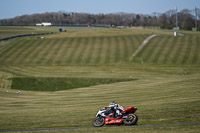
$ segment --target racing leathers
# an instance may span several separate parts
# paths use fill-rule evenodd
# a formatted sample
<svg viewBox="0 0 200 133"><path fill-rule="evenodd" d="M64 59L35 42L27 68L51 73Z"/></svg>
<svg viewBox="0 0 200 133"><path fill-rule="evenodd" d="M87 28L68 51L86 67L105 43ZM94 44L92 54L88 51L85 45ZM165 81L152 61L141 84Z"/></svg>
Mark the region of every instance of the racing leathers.
<svg viewBox="0 0 200 133"><path fill-rule="evenodd" d="M123 115L119 112L124 111L124 109L120 104L112 103L108 106L105 106L105 108L111 108L112 111L113 109L114 115L115 117L116 115L117 113L117 116L121 116Z"/></svg>

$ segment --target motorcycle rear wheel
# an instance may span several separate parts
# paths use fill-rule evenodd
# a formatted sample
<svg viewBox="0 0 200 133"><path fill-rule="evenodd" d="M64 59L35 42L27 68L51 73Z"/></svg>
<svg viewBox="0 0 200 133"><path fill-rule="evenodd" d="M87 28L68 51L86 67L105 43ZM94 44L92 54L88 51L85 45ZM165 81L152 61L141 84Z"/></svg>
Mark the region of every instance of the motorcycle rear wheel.
<svg viewBox="0 0 200 133"><path fill-rule="evenodd" d="M92 123L94 127L102 127L105 123L105 119L102 117L96 117L93 121Z"/></svg>
<svg viewBox="0 0 200 133"><path fill-rule="evenodd" d="M136 114L128 114L128 118L124 120L124 124L127 125L136 125L136 124L138 120L138 118Z"/></svg>

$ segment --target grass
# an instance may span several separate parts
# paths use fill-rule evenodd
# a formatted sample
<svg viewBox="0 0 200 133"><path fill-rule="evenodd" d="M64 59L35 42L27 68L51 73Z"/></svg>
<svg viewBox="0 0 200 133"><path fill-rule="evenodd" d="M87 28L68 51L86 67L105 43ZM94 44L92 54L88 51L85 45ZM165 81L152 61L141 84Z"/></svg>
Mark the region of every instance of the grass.
<svg viewBox="0 0 200 133"><path fill-rule="evenodd" d="M51 27L39 27L31 26L33 27L29 26L30 27L24 26L0 26L0 35L13 35L26 34L30 34L34 33L34 34L38 33L53 32L58 31L57 28Z"/></svg>
<svg viewBox="0 0 200 133"><path fill-rule="evenodd" d="M185 76L181 69L172 69L171 72L175 74L155 73L158 69L153 68L150 70L145 70L148 72L141 72L140 77L138 75L138 80L115 83L104 85L100 85L89 87L74 89L66 91L48 92L36 92L22 91L22 95L17 95L14 90L9 90L9 93L3 92L0 93L1 106L0 117L1 129L26 129L45 128L68 127L80 127L91 126L91 121L95 116L98 109L106 105L111 101L114 100L125 107L132 106L138 107L137 114L139 118L138 124L150 124L167 123L190 122L200 121L199 118L199 80L200 76L197 70L190 70ZM120 128L122 132L124 128Z"/></svg>
<svg viewBox="0 0 200 133"><path fill-rule="evenodd" d="M49 39L51 38L41 39L35 37L23 39L18 39L13 43L7 47L3 48L0 53L0 61L2 65L19 65L17 64L26 65L99 65L121 63L132 63L129 59L134 52L137 48L148 35L128 35L126 36L94 37L77 37L55 38ZM134 61L140 63L141 59L143 63L158 64L167 64L177 65L200 64L199 53L198 49L199 47L199 35L185 35L183 38L182 36L175 38L172 36L165 35L161 35L149 42L149 43L139 55L135 57Z"/></svg>
<svg viewBox="0 0 200 133"><path fill-rule="evenodd" d="M130 78L125 79L101 78L12 78L12 84L11 88L13 89L17 89L31 91L56 91L72 89L77 88L87 87L94 86L98 85L107 84L118 82L122 82L134 80Z"/></svg>
<svg viewBox="0 0 200 133"><path fill-rule="evenodd" d="M89 127L98 110L108 104L113 100L125 107L132 106L138 107L137 114L139 118L138 125L147 124L159 124L187 122L200 122L200 117L199 100L200 89L199 48L199 33L181 31L185 36L173 37L172 31L127 29L123 30L117 29L105 29L87 30L70 28L67 33L60 33L47 36L43 39L36 37L28 37L1 42L0 49L0 84L2 88L0 90L0 130L28 129L70 127ZM189 125L179 125L139 126L127 127L125 126L70 130L60 130L57 132L182 132L199 132L199 124L191 124ZM31 91L37 84L43 88L48 85L54 88L56 83L62 86L68 86L63 84L66 80L78 85L77 89L62 90L50 92L46 91ZM130 57L145 38L153 33L158 34L158 36L152 39L134 59L130 61ZM16 85L15 80L23 80L19 82L20 87L16 89L10 89L7 84ZM90 87L79 86L81 82L86 83L85 79L92 82ZM122 82L111 82L110 79L123 79ZM22 95L15 94L19 89L22 93ZM40 131L43 132L56 132L54 131ZM125 80L130 78L138 80ZM24 86L28 91L22 90ZM103 80L100 83L99 79Z"/></svg>
<svg viewBox="0 0 200 133"><path fill-rule="evenodd" d="M194 64L198 64L200 63L199 56L199 50L197 50L199 46L199 35L185 35L184 37L180 36L175 38L176 37L170 36L162 35L155 38L155 39L151 41L137 57L138 58L142 59L144 62L149 63L160 64L185 65Z"/></svg>
<svg viewBox="0 0 200 133"><path fill-rule="evenodd" d="M114 37L77 37L69 38L38 39L37 37L22 39L13 44L9 48L4 48L0 54L0 61L2 65L15 65L19 64L28 65L58 65L56 64L63 65L85 65L106 64L110 64L118 62L124 62L124 61L128 62L129 56L131 55L135 48L137 48L146 36L146 35L142 36L142 37L138 35L133 37L129 36L124 36L125 42L121 41L122 37L118 36Z"/></svg>

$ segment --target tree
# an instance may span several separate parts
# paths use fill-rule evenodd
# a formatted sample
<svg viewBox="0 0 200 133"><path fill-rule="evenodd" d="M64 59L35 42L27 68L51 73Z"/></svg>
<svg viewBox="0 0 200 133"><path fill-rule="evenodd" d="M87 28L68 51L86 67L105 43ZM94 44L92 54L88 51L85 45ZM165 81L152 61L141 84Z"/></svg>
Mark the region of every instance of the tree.
<svg viewBox="0 0 200 133"><path fill-rule="evenodd" d="M194 17L191 13L191 10L185 9L183 10L179 13L179 17L180 21L179 19L180 25L180 27L183 29L187 30L191 30L195 25L195 21Z"/></svg>
<svg viewBox="0 0 200 133"><path fill-rule="evenodd" d="M102 24L120 26L122 25L127 26L159 26L164 29L172 29L175 25L176 27L176 11L174 10L170 10L166 12L161 14L159 13L154 13L150 15L139 14L129 13L122 13L124 12L119 13L99 14L80 13L66 12L62 11L56 12L48 12L40 14L25 15L14 17L16 18L6 19L0 20L0 24L3 25L35 25L36 23L49 22L53 23L55 25L70 25L74 24L78 25L83 24L81 25L96 24ZM195 23L195 17L191 10L185 9L178 13L179 25L182 29L184 29L191 30ZM199 17L200 19L200 9L198 9L198 19ZM199 18L197 23L200 23Z"/></svg>

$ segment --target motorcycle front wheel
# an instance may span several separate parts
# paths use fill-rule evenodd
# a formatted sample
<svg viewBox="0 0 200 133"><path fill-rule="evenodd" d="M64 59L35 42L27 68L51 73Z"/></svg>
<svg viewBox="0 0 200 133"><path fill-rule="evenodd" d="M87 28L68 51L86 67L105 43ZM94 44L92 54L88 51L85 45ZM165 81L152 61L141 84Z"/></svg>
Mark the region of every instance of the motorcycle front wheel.
<svg viewBox="0 0 200 133"><path fill-rule="evenodd" d="M124 124L127 125L135 125L137 123L138 119L137 115L135 114L128 114L128 118L124 120Z"/></svg>
<svg viewBox="0 0 200 133"><path fill-rule="evenodd" d="M93 121L92 123L94 127L102 127L104 125L105 121L106 120L102 117L96 117Z"/></svg>

